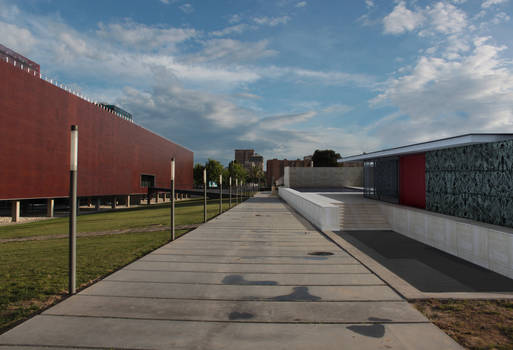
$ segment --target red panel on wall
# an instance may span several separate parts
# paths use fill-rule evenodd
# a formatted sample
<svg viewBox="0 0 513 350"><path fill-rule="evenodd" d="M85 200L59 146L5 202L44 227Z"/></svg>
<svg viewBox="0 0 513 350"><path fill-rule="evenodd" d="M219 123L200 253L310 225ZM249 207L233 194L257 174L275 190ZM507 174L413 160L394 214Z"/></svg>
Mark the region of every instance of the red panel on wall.
<svg viewBox="0 0 513 350"><path fill-rule="evenodd" d="M189 189L193 184L193 152L96 106L8 63L0 62L0 200L9 199L67 197L69 190L69 163L70 125L77 124L79 130L78 196L115 195L145 193L147 189L140 186L140 174L155 175L155 185L159 187L169 187L170 173L170 159L174 156L176 160L176 188Z"/></svg>
<svg viewBox="0 0 513 350"><path fill-rule="evenodd" d="M412 206L425 209L426 192L425 183L425 154L416 154L414 155L409 155L400 157L399 168L399 183L400 181L399 191L400 203L404 205Z"/></svg>

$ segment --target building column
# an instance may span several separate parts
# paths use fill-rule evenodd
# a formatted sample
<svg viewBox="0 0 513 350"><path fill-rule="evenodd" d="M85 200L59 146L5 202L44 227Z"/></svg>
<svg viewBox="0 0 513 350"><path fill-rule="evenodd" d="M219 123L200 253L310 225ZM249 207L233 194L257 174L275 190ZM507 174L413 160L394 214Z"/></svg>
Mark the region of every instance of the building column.
<svg viewBox="0 0 513 350"><path fill-rule="evenodd" d="M112 200L112 201L111 205L112 209L116 209L117 207L117 198L115 195Z"/></svg>
<svg viewBox="0 0 513 350"><path fill-rule="evenodd" d="M54 217L54 199L47 199L47 217Z"/></svg>
<svg viewBox="0 0 513 350"><path fill-rule="evenodd" d="M19 222L20 218L20 201L18 200L10 202L12 203L12 208L11 212L12 218L12 222Z"/></svg>
<svg viewBox="0 0 513 350"><path fill-rule="evenodd" d="M101 201L101 199L100 198L96 198L95 203L95 210L96 212L100 211Z"/></svg>
<svg viewBox="0 0 513 350"><path fill-rule="evenodd" d="M126 198L126 207L129 208L130 208L130 195L127 195Z"/></svg>

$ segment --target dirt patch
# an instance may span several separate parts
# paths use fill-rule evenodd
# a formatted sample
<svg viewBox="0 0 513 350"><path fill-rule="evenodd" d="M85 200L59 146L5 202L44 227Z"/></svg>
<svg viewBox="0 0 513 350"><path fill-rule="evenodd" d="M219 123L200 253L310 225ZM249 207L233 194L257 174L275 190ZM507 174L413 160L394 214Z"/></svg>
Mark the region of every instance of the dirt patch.
<svg viewBox="0 0 513 350"><path fill-rule="evenodd" d="M498 350L513 349L513 301L505 300L442 300L430 299L428 300L421 300L412 302L414 306L426 316L431 321L465 348L475 350Z"/></svg>
<svg viewBox="0 0 513 350"><path fill-rule="evenodd" d="M170 230L170 226L160 225L151 225L151 226L135 228L118 230L103 231L91 232L86 232L78 233L77 237L99 236L108 235L112 235L130 233L143 233L150 232L163 231ZM67 238L69 234L62 234L58 235L53 235L35 236L18 238L0 239L0 243L17 242L28 241L43 240L58 239ZM179 225L175 226L175 230L189 230L197 228L201 224L193 224L191 225Z"/></svg>

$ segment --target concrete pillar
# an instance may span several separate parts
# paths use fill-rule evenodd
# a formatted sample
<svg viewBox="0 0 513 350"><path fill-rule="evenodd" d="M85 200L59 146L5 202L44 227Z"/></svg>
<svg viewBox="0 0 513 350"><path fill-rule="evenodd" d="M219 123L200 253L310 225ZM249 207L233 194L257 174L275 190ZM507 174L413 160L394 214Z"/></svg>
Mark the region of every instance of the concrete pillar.
<svg viewBox="0 0 513 350"><path fill-rule="evenodd" d="M130 195L127 195L126 200L126 207L129 208L130 208Z"/></svg>
<svg viewBox="0 0 513 350"><path fill-rule="evenodd" d="M184 195L182 192L180 195L180 200L183 200L184 199Z"/></svg>
<svg viewBox="0 0 513 350"><path fill-rule="evenodd" d="M47 217L54 217L54 199L47 199Z"/></svg>
<svg viewBox="0 0 513 350"><path fill-rule="evenodd" d="M115 195L112 200L112 204L111 205L112 209L116 209L117 207L117 198Z"/></svg>
<svg viewBox="0 0 513 350"><path fill-rule="evenodd" d="M101 199L100 198L96 198L95 203L95 211L98 211L96 212L100 211L101 201Z"/></svg>
<svg viewBox="0 0 513 350"><path fill-rule="evenodd" d="M12 222L19 222L20 218L20 201L12 201L12 208L11 212L12 218Z"/></svg>

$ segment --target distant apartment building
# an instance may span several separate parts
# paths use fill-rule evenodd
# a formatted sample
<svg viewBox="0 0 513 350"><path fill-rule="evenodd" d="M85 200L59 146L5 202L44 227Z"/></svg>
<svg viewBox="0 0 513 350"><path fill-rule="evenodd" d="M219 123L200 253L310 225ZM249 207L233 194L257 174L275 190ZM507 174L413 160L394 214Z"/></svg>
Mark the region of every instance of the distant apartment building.
<svg viewBox="0 0 513 350"><path fill-rule="evenodd" d="M239 149L235 151L235 161L241 164L248 170L252 168L252 167L256 167L263 171L263 156L259 155L260 154L255 153L253 149Z"/></svg>
<svg viewBox="0 0 513 350"><path fill-rule="evenodd" d="M311 156L306 156L303 160L299 159L295 160L291 160L283 159L284 160L275 159L267 160L267 164L266 177L267 185L270 186L274 183L280 183L284 175L284 168L288 166L289 167L312 167L312 161Z"/></svg>

